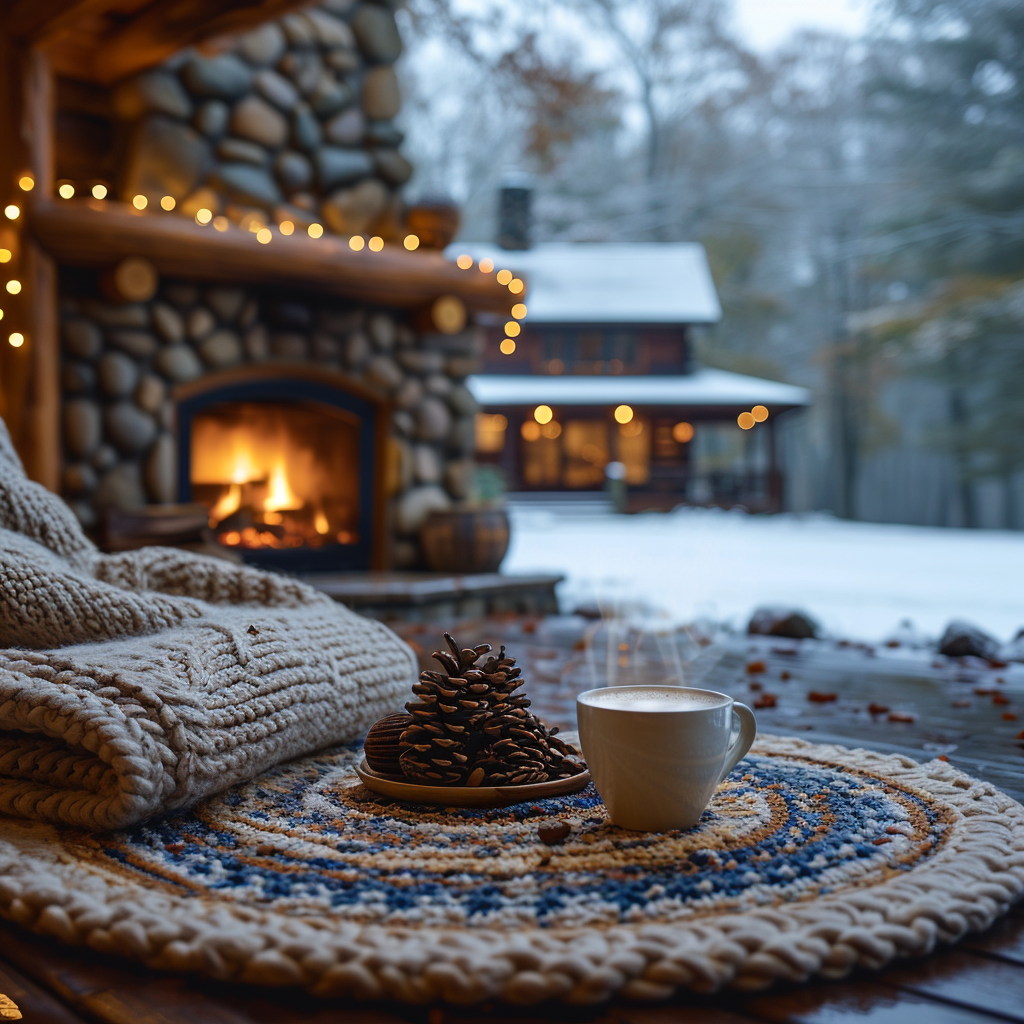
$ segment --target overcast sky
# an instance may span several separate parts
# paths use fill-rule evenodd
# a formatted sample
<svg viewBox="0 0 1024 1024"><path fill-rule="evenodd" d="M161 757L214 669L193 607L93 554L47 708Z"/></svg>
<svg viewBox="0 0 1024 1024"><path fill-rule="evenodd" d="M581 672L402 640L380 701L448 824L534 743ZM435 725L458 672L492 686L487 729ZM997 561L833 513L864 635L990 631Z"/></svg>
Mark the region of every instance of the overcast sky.
<svg viewBox="0 0 1024 1024"><path fill-rule="evenodd" d="M867 20L867 0L735 0L736 24L746 37L749 44L760 50L769 50L781 43L794 31L804 28L820 28L855 35L863 31Z"/></svg>

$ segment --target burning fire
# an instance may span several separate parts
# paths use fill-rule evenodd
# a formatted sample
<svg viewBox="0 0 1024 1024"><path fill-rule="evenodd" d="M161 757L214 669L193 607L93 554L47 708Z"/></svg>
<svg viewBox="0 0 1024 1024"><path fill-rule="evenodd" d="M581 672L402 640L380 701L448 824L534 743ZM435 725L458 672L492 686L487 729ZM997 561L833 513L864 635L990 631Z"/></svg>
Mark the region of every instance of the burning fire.
<svg viewBox="0 0 1024 1024"><path fill-rule="evenodd" d="M350 528L356 503L343 487L353 488L350 479L339 482L340 475L316 447L324 437L323 424L301 422L308 413L295 413L254 405L231 408L231 415L197 416L193 422L191 477L195 497L209 505L209 523L221 543L235 548L287 548L356 542L357 536Z"/></svg>

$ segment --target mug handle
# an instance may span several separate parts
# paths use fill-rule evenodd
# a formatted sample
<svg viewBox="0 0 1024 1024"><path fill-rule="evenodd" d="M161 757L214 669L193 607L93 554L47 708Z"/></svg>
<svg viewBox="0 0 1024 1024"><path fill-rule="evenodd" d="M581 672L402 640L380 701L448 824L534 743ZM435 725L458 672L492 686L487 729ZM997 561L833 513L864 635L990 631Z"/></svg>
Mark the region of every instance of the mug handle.
<svg viewBox="0 0 1024 1024"><path fill-rule="evenodd" d="M751 709L742 703L734 702L732 709L734 715L739 718L740 729L739 734L727 753L725 765L719 777L719 783L725 780L739 761L746 755L755 739L757 730L755 717Z"/></svg>

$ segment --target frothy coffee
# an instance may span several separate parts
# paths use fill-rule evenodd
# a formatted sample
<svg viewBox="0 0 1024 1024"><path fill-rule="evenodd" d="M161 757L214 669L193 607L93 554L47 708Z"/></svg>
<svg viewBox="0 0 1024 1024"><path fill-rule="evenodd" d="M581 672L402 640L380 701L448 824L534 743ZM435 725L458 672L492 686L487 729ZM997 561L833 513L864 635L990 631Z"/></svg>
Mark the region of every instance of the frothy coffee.
<svg viewBox="0 0 1024 1024"><path fill-rule="evenodd" d="M658 712L696 710L725 705L728 699L717 693L686 689L629 687L625 686L598 690L579 696L581 701L592 706L620 710L647 712Z"/></svg>

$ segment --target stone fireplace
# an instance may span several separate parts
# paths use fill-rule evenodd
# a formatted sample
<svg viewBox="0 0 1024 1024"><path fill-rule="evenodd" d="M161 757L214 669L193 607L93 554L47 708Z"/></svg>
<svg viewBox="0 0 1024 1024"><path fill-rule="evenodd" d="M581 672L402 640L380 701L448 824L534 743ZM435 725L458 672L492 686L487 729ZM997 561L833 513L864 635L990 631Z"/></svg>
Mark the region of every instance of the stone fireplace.
<svg viewBox="0 0 1024 1024"><path fill-rule="evenodd" d="M198 5L189 6L190 29L172 0L159 0L145 9L150 22L164 6L171 21L144 55L124 46L126 4L109 0L118 15L108 41L91 0L87 32L98 33L96 54L86 60L67 20L32 44L32 11L19 4L29 46L11 66L16 111L34 127L2 161L0 185L20 208L0 240L10 262L0 270L25 279L25 294L5 302L4 343L0 352L0 409L32 475L64 495L87 529L99 532L107 512L195 502L206 508L215 541L248 561L298 571L423 566L417 533L427 514L466 497L472 477L476 404L464 383L482 355L483 334L473 325L476 313L506 315L513 297L489 275L460 270L412 233L400 188L412 170L400 151L398 83L391 66L401 47L390 6L370 0L332 0L258 25L258 12L222 11L214 0L205 16L220 29L209 42ZM17 33L2 38L10 56L18 49ZM168 49L176 37L198 45ZM277 0L275 11L301 6Z"/></svg>

